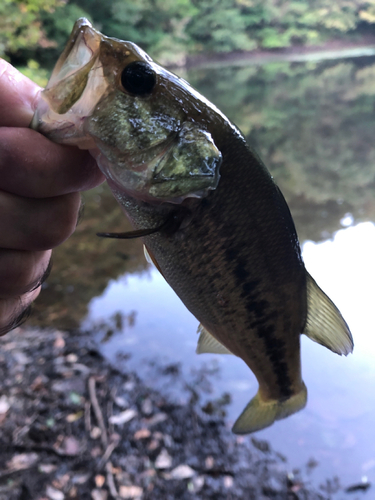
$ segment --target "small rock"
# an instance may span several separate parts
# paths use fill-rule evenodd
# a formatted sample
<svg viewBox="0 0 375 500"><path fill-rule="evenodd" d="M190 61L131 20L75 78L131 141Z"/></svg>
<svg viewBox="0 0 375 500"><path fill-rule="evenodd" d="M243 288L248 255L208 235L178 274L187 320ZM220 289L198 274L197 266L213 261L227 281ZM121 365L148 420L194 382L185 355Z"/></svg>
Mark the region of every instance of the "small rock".
<svg viewBox="0 0 375 500"><path fill-rule="evenodd" d="M52 500L64 500L65 498L65 496L62 491L59 490L54 488L51 486L47 486L46 490L46 494L49 499Z"/></svg>
<svg viewBox="0 0 375 500"><path fill-rule="evenodd" d="M93 439L97 439L101 436L102 432L100 428L96 426L94 426L91 431L90 433L90 437Z"/></svg>
<svg viewBox="0 0 375 500"><path fill-rule="evenodd" d="M53 345L55 347L53 348L59 349L59 350L64 348L65 346L65 341L63 337L59 335L58 335Z"/></svg>
<svg viewBox="0 0 375 500"><path fill-rule="evenodd" d="M78 473L73 476L72 476L71 480L72 484L76 484L81 485L85 484L91 477L91 474L89 473Z"/></svg>
<svg viewBox="0 0 375 500"><path fill-rule="evenodd" d="M78 356L76 354L72 353L68 354L65 358L66 362L71 363L77 363L78 359Z"/></svg>
<svg viewBox="0 0 375 500"><path fill-rule="evenodd" d="M155 463L155 467L158 469L166 469L171 467L172 463L172 458L169 454L166 449L163 449L160 453L156 459Z"/></svg>
<svg viewBox="0 0 375 500"><path fill-rule="evenodd" d="M194 470L190 467L188 465L182 464L173 469L170 474L171 479L187 479L191 478L196 474Z"/></svg>
<svg viewBox="0 0 375 500"><path fill-rule="evenodd" d="M105 476L99 474L95 476L95 485L98 486L96 487L101 489L105 482Z"/></svg>
<svg viewBox="0 0 375 500"><path fill-rule="evenodd" d="M228 489L233 487L233 485L234 481L232 476L228 475L227 475L223 477L224 487Z"/></svg>
<svg viewBox="0 0 375 500"><path fill-rule="evenodd" d="M73 436L68 436L66 437L65 437L60 448L61 452L62 450L65 455L74 456L78 456L81 451L81 446L79 441Z"/></svg>
<svg viewBox="0 0 375 500"><path fill-rule="evenodd" d="M38 468L38 470L42 473L49 474L53 472L57 469L57 466L53 464L40 464Z"/></svg>
<svg viewBox="0 0 375 500"><path fill-rule="evenodd" d="M93 500L107 500L108 498L108 492L105 490L99 489L95 489L91 491L91 496Z"/></svg>
<svg viewBox="0 0 375 500"><path fill-rule="evenodd" d="M128 422L134 418L137 414L137 410L129 409L124 411L117 415L113 415L109 418L109 422L116 425L121 425Z"/></svg>
<svg viewBox="0 0 375 500"><path fill-rule="evenodd" d="M140 487L132 485L133 486L129 486L121 485L119 489L119 494L120 498L129 499L136 499L142 496L144 490Z"/></svg>
<svg viewBox="0 0 375 500"><path fill-rule="evenodd" d="M143 414L149 416L147 415L151 415L153 411L153 406L152 401L148 398L146 398L143 402L141 408Z"/></svg>
<svg viewBox="0 0 375 500"><path fill-rule="evenodd" d="M2 414L6 414L10 408L10 404L9 401L6 396L1 396L0 399L0 415Z"/></svg>
<svg viewBox="0 0 375 500"><path fill-rule="evenodd" d="M22 352L20 351L13 351L12 353L12 357L13 357L17 364L24 365L31 364L32 360Z"/></svg>
<svg viewBox="0 0 375 500"><path fill-rule="evenodd" d="M199 492L203 487L205 483L205 476L201 475L201 476L194 477L192 480L192 491L195 493Z"/></svg>

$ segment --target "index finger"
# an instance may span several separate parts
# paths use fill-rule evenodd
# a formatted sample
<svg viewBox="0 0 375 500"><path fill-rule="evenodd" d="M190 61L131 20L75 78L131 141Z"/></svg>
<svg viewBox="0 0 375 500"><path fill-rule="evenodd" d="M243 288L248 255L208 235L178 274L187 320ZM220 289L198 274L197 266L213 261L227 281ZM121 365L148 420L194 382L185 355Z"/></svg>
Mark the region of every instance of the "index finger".
<svg viewBox="0 0 375 500"><path fill-rule="evenodd" d="M40 91L40 87L23 75L11 65L4 60L0 58L0 126L15 127L29 127L34 111L34 104Z"/></svg>

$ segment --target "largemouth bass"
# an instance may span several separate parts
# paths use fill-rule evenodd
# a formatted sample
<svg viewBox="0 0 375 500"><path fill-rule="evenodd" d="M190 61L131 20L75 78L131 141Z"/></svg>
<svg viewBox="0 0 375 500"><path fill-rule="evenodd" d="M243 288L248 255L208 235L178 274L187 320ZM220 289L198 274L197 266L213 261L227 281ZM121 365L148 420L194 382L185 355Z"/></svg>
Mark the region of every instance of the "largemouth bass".
<svg viewBox="0 0 375 500"><path fill-rule="evenodd" d="M158 65L135 44L103 36L84 18L76 22L66 47L56 65L46 88L41 94L31 126L54 141L90 150L104 174L113 193L136 231L127 236L141 236L149 255L170 285L201 324L197 352L231 353L241 358L255 374L259 384L258 392L234 424L233 431L240 434L250 433L263 428L302 409L307 402L307 392L301 376L300 337L302 333L339 354L347 354L353 350L352 336L339 311L305 270L293 221L283 196L259 158L249 147L239 130L214 106L182 79Z"/></svg>

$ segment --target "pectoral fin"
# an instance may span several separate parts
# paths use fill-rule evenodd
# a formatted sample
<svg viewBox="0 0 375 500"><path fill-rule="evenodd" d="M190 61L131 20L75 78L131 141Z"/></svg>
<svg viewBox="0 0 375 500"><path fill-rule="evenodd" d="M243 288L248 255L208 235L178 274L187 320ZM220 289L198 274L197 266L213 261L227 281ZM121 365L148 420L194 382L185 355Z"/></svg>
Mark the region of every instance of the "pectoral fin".
<svg viewBox="0 0 375 500"><path fill-rule="evenodd" d="M154 265L158 270L163 277L165 277L164 276L158 263L153 255L148 249L146 246L147 245L143 245L144 250L144 254L146 259L150 264L154 264Z"/></svg>
<svg viewBox="0 0 375 500"><path fill-rule="evenodd" d="M348 326L337 308L325 293L319 287L311 276L307 272L307 303L308 309L306 325L303 333L316 342L326 347L332 351L340 355L346 355L352 352L354 344L352 336Z"/></svg>
<svg viewBox="0 0 375 500"><path fill-rule="evenodd" d="M214 337L200 324L197 333L201 333L200 334L196 351L197 354L207 353L222 354L233 354L229 350Z"/></svg>
<svg viewBox="0 0 375 500"><path fill-rule="evenodd" d="M269 401L264 401L261 397L259 392L249 403L236 421L232 429L233 433L238 434L248 434L268 427L276 421L287 417L299 411L305 407L307 400L307 391L304 383L301 391L284 401L273 400Z"/></svg>

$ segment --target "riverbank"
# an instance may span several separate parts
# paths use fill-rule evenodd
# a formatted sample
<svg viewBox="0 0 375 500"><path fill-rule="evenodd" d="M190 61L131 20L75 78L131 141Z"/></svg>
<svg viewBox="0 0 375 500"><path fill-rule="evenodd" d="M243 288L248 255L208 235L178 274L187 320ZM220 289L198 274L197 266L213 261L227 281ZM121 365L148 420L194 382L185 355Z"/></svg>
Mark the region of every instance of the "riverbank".
<svg viewBox="0 0 375 500"><path fill-rule="evenodd" d="M356 41L331 40L322 45L313 46L294 46L269 50L259 49L251 51L247 51L204 53L196 55L187 56L177 63L168 65L171 68L184 67L187 69L234 66L264 65L269 63L286 61L293 62L320 61L320 60L350 58L369 56L375 56L375 36L368 35L360 38Z"/></svg>
<svg viewBox="0 0 375 500"><path fill-rule="evenodd" d="M324 500L330 498L330 493L340 488L338 482L328 480L319 492L308 485L309 474L317 464L313 462L301 466L301 471L292 471L283 457L273 450L267 442L232 435L223 418L225 402L201 405L201 386L186 387L189 396L183 404L171 400L161 393L150 389L133 373L124 373L109 365L84 336L60 331L42 331L19 328L0 340L0 489L0 500L62 500L66 499L93 500L128 499L151 500L229 499ZM171 367L165 367L164 375L179 377Z"/></svg>

